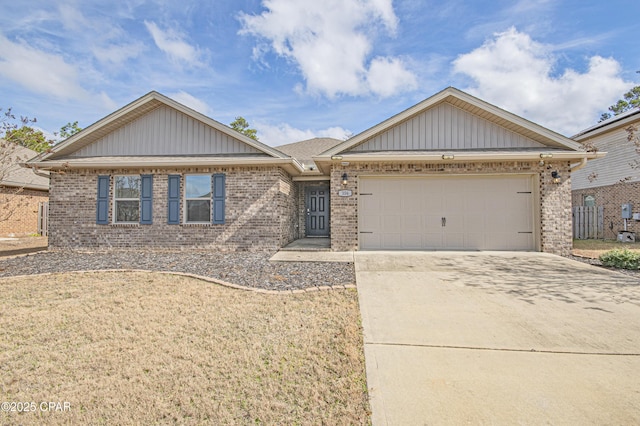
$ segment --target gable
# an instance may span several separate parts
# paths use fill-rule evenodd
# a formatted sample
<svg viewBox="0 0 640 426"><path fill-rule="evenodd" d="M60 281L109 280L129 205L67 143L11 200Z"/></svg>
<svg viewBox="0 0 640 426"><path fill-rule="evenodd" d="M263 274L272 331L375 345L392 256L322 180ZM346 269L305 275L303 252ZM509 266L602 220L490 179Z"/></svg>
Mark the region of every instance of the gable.
<svg viewBox="0 0 640 426"><path fill-rule="evenodd" d="M541 143L482 118L470 112L458 108L447 102L442 102L366 140L362 143L345 152L408 151L421 151L509 149L549 148Z"/></svg>
<svg viewBox="0 0 640 426"><path fill-rule="evenodd" d="M597 152L607 152L606 157L588 162L586 166L574 172L571 177L573 190L602 187L623 182L636 182L640 180L640 174L635 160L640 160L640 156L634 143L627 139L628 135L623 127L615 127L592 138L583 138L582 140L596 148Z"/></svg>
<svg viewBox="0 0 640 426"><path fill-rule="evenodd" d="M69 158L112 156L215 155L266 155L265 153L182 112L166 105L162 105L126 124L117 128L89 144L68 155Z"/></svg>

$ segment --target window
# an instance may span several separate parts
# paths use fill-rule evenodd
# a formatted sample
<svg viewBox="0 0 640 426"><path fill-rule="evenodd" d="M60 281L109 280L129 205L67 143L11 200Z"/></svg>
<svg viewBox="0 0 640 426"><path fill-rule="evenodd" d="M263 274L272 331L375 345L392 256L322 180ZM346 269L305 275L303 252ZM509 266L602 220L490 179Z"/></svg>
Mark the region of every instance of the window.
<svg viewBox="0 0 640 426"><path fill-rule="evenodd" d="M583 199L583 206L590 207L596 206L595 205L595 196L591 195L585 195Z"/></svg>
<svg viewBox="0 0 640 426"><path fill-rule="evenodd" d="M114 206L114 223L138 223L140 219L140 206L141 184L141 180L140 176L115 176Z"/></svg>
<svg viewBox="0 0 640 426"><path fill-rule="evenodd" d="M185 175L185 222L190 223L211 223L211 201L212 197L211 190L211 175Z"/></svg>

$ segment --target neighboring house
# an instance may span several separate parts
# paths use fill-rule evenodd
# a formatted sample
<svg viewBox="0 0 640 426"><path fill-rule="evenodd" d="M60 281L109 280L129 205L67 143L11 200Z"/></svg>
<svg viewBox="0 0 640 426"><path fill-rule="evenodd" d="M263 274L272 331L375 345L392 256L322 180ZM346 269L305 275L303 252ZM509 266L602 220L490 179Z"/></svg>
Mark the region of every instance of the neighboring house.
<svg viewBox="0 0 640 426"><path fill-rule="evenodd" d="M331 237L331 250L408 249L533 250L564 254L571 250L571 164L598 155L583 151L578 143L458 90L451 87L346 141L312 140L275 149L247 137L154 91L90 126L28 163L31 167L51 171L49 244L53 248L206 248L222 250L276 250L301 236ZM313 155L326 141L325 152Z"/></svg>
<svg viewBox="0 0 640 426"><path fill-rule="evenodd" d="M48 178L38 175L31 169L20 167L19 163L35 157L38 153L24 147L16 145L8 148L8 154L2 154L0 189L0 236L20 236L34 234L38 231L38 212L39 204L48 200L48 193L49 185ZM2 140L3 145L8 143Z"/></svg>
<svg viewBox="0 0 640 426"><path fill-rule="evenodd" d="M609 239L616 239L619 231L624 229L624 221L622 217L622 204L632 203L633 212L640 212L640 155L638 151L639 147L627 139L628 135L625 129L632 125L640 126L640 108L635 108L622 114L615 116L577 134L572 139L598 151L607 153L606 157L590 162L584 167L576 171L572 180L572 206L604 206L604 238ZM628 220L628 231L640 233L640 222Z"/></svg>

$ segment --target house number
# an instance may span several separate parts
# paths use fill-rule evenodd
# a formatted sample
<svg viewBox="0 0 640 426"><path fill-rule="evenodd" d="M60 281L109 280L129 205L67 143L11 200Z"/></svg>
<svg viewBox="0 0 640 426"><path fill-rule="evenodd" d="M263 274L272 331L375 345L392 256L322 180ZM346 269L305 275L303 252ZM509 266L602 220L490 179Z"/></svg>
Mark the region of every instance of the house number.
<svg viewBox="0 0 640 426"><path fill-rule="evenodd" d="M339 196L344 197L348 197L352 196L352 191L350 190L340 190L338 193Z"/></svg>

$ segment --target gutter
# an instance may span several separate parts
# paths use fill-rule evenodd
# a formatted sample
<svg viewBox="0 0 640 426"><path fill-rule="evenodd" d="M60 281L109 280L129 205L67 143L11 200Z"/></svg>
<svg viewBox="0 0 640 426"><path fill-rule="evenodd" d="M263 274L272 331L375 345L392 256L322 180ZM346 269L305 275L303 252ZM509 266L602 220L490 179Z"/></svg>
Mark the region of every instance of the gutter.
<svg viewBox="0 0 640 426"><path fill-rule="evenodd" d="M580 162L576 165L571 167L570 170L571 174L572 173L584 167L587 163L587 158L582 158Z"/></svg>
<svg viewBox="0 0 640 426"><path fill-rule="evenodd" d="M226 166L254 166L265 165L288 166L294 174L301 174L304 169L298 161L292 158L208 158L204 157L192 158L168 158L158 159L151 157L138 158L127 160L120 160L116 157L106 159L95 161L86 158L80 159L53 160L37 162L30 162L22 163L21 166L31 168L35 170L93 169L136 168L159 167L165 168L172 167L179 167Z"/></svg>
<svg viewBox="0 0 640 426"><path fill-rule="evenodd" d="M442 152L427 154L410 155L364 153L362 154L347 154L328 157L314 157L313 160L317 163L322 162L326 163L339 161L342 162L413 162L419 161L436 162L440 162L444 161L449 162L480 161L484 162L497 161L520 161L524 160L533 161L538 161L544 159L545 161L594 159L604 157L607 153L579 152L544 152L526 153L522 152L514 153L486 153L482 154L451 151L452 152Z"/></svg>

